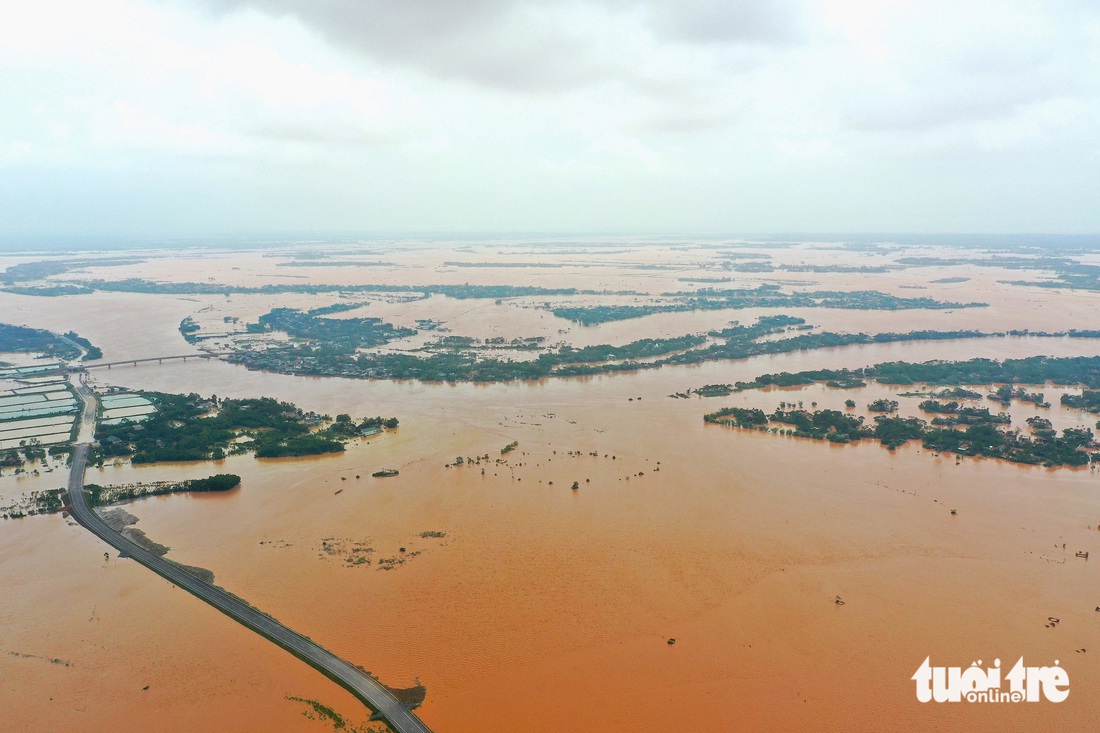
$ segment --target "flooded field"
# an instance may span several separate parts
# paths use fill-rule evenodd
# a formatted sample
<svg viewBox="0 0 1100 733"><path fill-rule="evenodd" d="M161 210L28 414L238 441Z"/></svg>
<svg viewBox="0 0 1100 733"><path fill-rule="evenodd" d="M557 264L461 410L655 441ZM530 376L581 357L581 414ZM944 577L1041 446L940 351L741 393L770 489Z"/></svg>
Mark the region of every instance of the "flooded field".
<svg viewBox="0 0 1100 733"><path fill-rule="evenodd" d="M588 730L1081 730L1100 717L1100 592L1094 563L1075 552L1100 550L1100 475L1090 467L1054 469L932 454L914 443L892 452L872 441L842 446L703 423L702 414L730 404L772 409L785 400L836 408L852 397L859 415L877 397L900 399L903 414L918 415L904 387L770 389L710 398L671 399L673 392L775 372L864 366L882 361L1100 355L1100 339L1008 336L850 346L593 377L487 384L321 378L251 371L215 359L90 369L93 386L236 397L272 396L323 414L397 415L399 429L353 442L339 455L134 466L122 460L88 470L87 482L113 484L239 474L242 487L226 494L150 497L126 505L148 537L171 548L168 558L213 571L217 583L396 688L424 684L428 695L418 714L436 733ZM0 523L0 617L0 706L13 730L330 730L332 724L305 718L298 698L317 700L364 726L368 715L352 697L312 669L106 547L68 520L53 514ZM89 278L128 278L257 286L276 283L505 284L658 293L692 288L682 277L731 278L713 287L755 287L762 282L803 279L829 290L870 290L991 304L986 308L898 311L785 308L664 313L587 327L552 316L543 296L491 299L373 297L357 312L409 328L428 318L465 337L544 338L580 346L696 333L783 312L825 330L856 332L1094 328L1100 293L1002 285L1000 279L1036 279L1036 273L967 266L911 268L872 274L716 271L715 249L674 243L568 255L524 246L330 252L332 260L393 263L352 266L241 252L152 254L146 263L93 270ZM198 352L177 330L188 316L210 332L239 330L273 307L314 308L341 300L333 294L162 295L101 292L52 298L0 294L1 320L78 333L102 349L107 362ZM945 667L998 658L1009 668L1021 655L1029 665L1062 665L1071 680L1068 700L1010 705L920 704L911 677L926 657ZM1058 427L1094 427L1098 416L1058 406L1064 388L1045 386L1049 409L1012 403L1014 423L1040 413ZM826 244L779 249L740 248L792 266L836 261ZM65 472L0 477L0 495L60 486ZM901 250L846 257L855 264L881 265L914 252ZM110 408L116 418L146 408L121 397ZM434 334L421 331L406 344L412 349ZM392 479L370 476L384 467L400 470Z"/></svg>
<svg viewBox="0 0 1100 733"><path fill-rule="evenodd" d="M106 395L100 400L103 411L101 423L105 425L118 424L125 420L139 423L157 410L148 399L140 395L122 393Z"/></svg>
<svg viewBox="0 0 1100 733"><path fill-rule="evenodd" d="M72 393L64 383L32 384L10 380L0 380L0 450L14 449L32 440L44 446L68 441L75 418L76 403Z"/></svg>

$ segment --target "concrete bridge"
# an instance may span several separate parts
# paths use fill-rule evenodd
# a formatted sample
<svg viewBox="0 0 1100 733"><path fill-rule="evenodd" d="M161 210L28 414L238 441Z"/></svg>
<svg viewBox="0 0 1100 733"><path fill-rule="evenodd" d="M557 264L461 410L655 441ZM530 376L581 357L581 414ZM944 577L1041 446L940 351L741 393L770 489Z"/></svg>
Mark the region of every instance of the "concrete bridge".
<svg viewBox="0 0 1100 733"><path fill-rule="evenodd" d="M168 361L185 361L189 359L213 359L229 355L235 352L201 352L189 354L153 357L107 362L101 362L81 365L71 368L75 371L82 371L103 368L111 368L115 366L135 366L145 363L162 363Z"/></svg>

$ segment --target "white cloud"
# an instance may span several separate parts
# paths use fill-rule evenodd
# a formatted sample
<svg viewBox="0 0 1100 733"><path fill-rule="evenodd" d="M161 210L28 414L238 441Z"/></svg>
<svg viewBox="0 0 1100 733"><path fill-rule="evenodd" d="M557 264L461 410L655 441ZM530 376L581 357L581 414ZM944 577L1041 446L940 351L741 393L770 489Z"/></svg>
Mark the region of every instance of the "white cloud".
<svg viewBox="0 0 1100 733"><path fill-rule="evenodd" d="M1100 213L1080 195L1066 195L1067 180L1100 180L1096 118L1100 108L1100 21L1085 3L914 0L661 2L655 0L385 1L206 0L202 8L170 0L44 0L5 7L0 14L0 191L19 191L19 204L0 202L0 230L193 227L195 232L279 228L361 229L540 228L789 230L971 227L997 229L1002 216L1019 220L1022 202L1057 209L1064 229L1097 229ZM943 192L963 182L998 192L997 202L936 219ZM204 217L165 216L175 199L204 209ZM75 190L96 204L78 218L65 213ZM135 207L111 196L136 190L149 214L133 219Z"/></svg>

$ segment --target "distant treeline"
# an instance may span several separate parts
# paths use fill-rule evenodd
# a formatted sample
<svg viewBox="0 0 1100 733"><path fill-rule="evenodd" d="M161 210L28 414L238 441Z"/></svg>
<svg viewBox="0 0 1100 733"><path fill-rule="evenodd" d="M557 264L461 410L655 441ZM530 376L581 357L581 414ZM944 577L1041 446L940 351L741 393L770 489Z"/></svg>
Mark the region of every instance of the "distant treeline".
<svg viewBox="0 0 1100 733"><path fill-rule="evenodd" d="M0 284L11 285L21 282L40 280L45 278L62 274L73 270L94 267L124 266L138 264L145 260L133 258L103 258L99 259L67 260L47 260L22 263L10 266L0 273Z"/></svg>
<svg viewBox="0 0 1100 733"><path fill-rule="evenodd" d="M331 260L327 259L311 260L298 259L288 262L277 263L276 267L386 267L397 266L395 262L383 261L341 260Z"/></svg>
<svg viewBox="0 0 1100 733"><path fill-rule="evenodd" d="M563 263L514 262L475 262L445 261L442 265L450 267L485 268L542 268L557 269L571 267L595 267L601 265L590 263L585 264Z"/></svg>
<svg viewBox="0 0 1100 733"><path fill-rule="evenodd" d="M1035 356L1024 358L999 361L985 358L977 358L963 361L887 362L857 369L813 370L760 375L750 382L736 382L736 389L741 390L772 386L787 387L821 382L872 379L884 384L907 385L920 383L934 385L957 385L1020 384L1039 385L1049 382L1059 385L1083 385L1092 389L1100 388L1100 357L1057 357Z"/></svg>
<svg viewBox="0 0 1100 733"><path fill-rule="evenodd" d="M765 262L736 263L725 263L726 269L746 273L759 273L780 271L787 272L827 274L825 273L875 274L889 272L892 268L884 265L870 266L822 265L776 265Z"/></svg>
<svg viewBox="0 0 1100 733"><path fill-rule="evenodd" d="M725 289L703 288L696 291L679 291L663 293L661 298L650 303L638 305L604 305L580 307L567 306L553 307L552 311L556 316L588 326L608 322L642 317L659 313L773 307L827 308L869 310L944 309L983 307L988 304L978 302L962 303L936 300L928 297L906 298L876 291L834 291L784 292L776 285L765 284L752 289Z"/></svg>
<svg viewBox="0 0 1100 733"><path fill-rule="evenodd" d="M228 294L249 294L272 295L295 293L312 294L339 292L377 292L439 294L458 299L491 298L496 299L531 296L592 295L638 295L632 291L605 291L581 290L574 288L546 288L535 286L491 285L449 285L443 284L423 285L369 284L352 285L330 284L273 284L258 286L243 286L213 283L185 282L157 282L135 278L114 281L100 280L81 281L76 285L98 291L177 295Z"/></svg>
<svg viewBox="0 0 1100 733"><path fill-rule="evenodd" d="M81 353L80 349L71 343L66 338L88 349L85 359L95 359L102 358L102 352L87 340L73 332L65 333L65 339L47 330L0 323L0 352L17 352L40 353L66 360L76 359Z"/></svg>

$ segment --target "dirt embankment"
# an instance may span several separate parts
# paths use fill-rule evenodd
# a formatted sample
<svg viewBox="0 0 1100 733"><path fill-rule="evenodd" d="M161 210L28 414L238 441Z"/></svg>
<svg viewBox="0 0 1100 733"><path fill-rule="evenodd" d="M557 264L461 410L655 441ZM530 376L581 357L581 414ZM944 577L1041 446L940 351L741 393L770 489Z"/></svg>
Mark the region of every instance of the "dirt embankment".
<svg viewBox="0 0 1100 733"><path fill-rule="evenodd" d="M142 548L159 556L163 556L167 554L170 548L152 540L141 530L133 526L138 522L138 518L121 508L112 509L96 509L97 512L107 525L127 539L133 542ZM173 561L180 568L204 582L212 584L215 578L214 573L204 568L184 565Z"/></svg>

